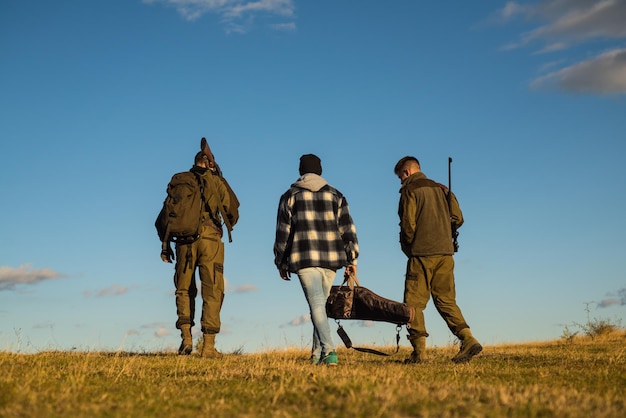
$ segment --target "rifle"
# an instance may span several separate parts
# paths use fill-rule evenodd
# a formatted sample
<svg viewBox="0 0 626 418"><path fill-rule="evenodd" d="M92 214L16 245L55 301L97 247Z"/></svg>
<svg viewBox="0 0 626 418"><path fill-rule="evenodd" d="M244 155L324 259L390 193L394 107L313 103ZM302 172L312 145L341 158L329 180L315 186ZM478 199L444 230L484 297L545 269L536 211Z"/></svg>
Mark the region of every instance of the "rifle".
<svg viewBox="0 0 626 418"><path fill-rule="evenodd" d="M230 208L225 208L219 207L218 209L227 228L229 238L229 242L232 242L231 232L235 223L236 223L239 217L238 210L240 204L236 195L224 177L222 172L219 166L215 160L214 154L213 154L205 137L202 137L200 144L201 151L209 162L209 167L220 179L228 192L230 199Z"/></svg>
<svg viewBox="0 0 626 418"><path fill-rule="evenodd" d="M452 159L450 156L448 159L448 185L447 202L451 219L452 241L453 239L454 252L458 252L459 245L457 239L459 234L456 226L454 222L452 222L452 199L451 176L451 169Z"/></svg>
<svg viewBox="0 0 626 418"><path fill-rule="evenodd" d="M213 154L205 137L202 137L200 147L203 153L207 158L209 162L209 167L215 171L219 175L217 176L223 177L221 170L219 166L216 162Z"/></svg>

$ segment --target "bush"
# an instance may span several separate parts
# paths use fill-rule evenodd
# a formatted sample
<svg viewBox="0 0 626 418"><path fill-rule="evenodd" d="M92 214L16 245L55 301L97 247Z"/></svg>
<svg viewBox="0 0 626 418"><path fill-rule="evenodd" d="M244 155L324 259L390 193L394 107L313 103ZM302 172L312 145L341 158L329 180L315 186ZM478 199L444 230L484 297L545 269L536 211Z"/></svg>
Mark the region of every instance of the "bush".
<svg viewBox="0 0 626 418"><path fill-rule="evenodd" d="M621 319L617 319L614 321L607 319L590 318L590 304L594 303L596 302L588 302L585 309L587 316L587 321L585 324L573 323L573 325L581 329L585 335L589 337L593 340L597 337L607 336L616 332L622 329L621 324ZM579 332L573 333L570 332L566 325L562 337L569 341Z"/></svg>

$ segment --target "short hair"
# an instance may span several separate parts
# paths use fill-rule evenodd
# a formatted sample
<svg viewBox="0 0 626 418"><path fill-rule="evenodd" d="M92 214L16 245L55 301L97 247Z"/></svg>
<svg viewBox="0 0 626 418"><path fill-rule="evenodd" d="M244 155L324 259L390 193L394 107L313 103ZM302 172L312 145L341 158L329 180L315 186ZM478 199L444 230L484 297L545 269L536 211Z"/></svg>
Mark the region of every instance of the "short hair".
<svg viewBox="0 0 626 418"><path fill-rule="evenodd" d="M403 168L407 163L412 162L416 163L419 168L420 164L417 158L412 156L406 156L402 158L398 161L398 162L394 168L394 174L398 174Z"/></svg>

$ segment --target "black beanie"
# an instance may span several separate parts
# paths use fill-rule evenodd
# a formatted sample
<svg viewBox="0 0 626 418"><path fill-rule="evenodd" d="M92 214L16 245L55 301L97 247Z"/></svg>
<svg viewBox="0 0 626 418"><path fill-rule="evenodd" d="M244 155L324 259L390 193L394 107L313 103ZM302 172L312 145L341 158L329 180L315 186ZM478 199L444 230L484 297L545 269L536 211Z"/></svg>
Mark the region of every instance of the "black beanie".
<svg viewBox="0 0 626 418"><path fill-rule="evenodd" d="M323 174L322 173L321 160L316 155L312 154L305 154L300 157L300 162L299 171L301 175L308 173L313 173L319 175Z"/></svg>

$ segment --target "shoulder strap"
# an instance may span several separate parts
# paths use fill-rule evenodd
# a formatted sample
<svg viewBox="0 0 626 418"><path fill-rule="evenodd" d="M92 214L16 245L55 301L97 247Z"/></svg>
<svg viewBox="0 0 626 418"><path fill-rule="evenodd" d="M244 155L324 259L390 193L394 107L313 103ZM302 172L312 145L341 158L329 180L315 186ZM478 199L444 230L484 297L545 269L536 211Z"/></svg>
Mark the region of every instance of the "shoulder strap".
<svg viewBox="0 0 626 418"><path fill-rule="evenodd" d="M204 185L205 183L202 178L200 174L196 172L192 171L190 171L194 176L195 177L197 182L200 189L201 198L202 202L205 202L204 195Z"/></svg>
<svg viewBox="0 0 626 418"><path fill-rule="evenodd" d="M191 171L194 175L198 184L200 191L200 195L202 204L205 209L207 209L211 216L212 216L209 205L205 198L204 192L205 190L205 186L207 183L202 177L199 173Z"/></svg>
<svg viewBox="0 0 626 418"><path fill-rule="evenodd" d="M351 348L357 351L378 355L383 356L389 356L391 355L371 348L361 347L354 347L349 337L343 327L339 324L339 320L336 320L338 326L337 333L340 337L345 346L349 349ZM396 354L399 350L400 332L401 327L398 325L397 330L396 341L397 345Z"/></svg>

